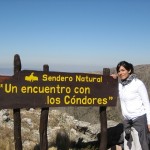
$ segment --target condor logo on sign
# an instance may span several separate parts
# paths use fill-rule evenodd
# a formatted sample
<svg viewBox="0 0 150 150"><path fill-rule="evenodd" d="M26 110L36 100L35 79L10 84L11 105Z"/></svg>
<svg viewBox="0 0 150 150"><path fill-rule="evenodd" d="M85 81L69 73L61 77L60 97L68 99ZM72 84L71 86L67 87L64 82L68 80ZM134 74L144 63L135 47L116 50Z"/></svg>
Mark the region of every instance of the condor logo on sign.
<svg viewBox="0 0 150 150"><path fill-rule="evenodd" d="M34 81L38 81L38 77L36 76L34 76L34 72L32 72L29 76L25 76L25 81L34 82Z"/></svg>

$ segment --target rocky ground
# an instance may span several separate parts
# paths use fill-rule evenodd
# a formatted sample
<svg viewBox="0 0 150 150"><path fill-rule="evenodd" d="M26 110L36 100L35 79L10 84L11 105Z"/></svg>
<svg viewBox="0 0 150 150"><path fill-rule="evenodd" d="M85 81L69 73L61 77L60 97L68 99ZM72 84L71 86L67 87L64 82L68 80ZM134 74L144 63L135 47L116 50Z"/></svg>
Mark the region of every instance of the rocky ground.
<svg viewBox="0 0 150 150"><path fill-rule="evenodd" d="M96 123L94 124L84 121L80 121L76 119L72 116L65 112L61 113L63 112L59 110L49 110L47 134L48 137L49 149L55 149L56 145L58 145L57 140L59 133L65 133L67 136L69 144L70 149L86 149L84 148L95 149L99 145L99 141L98 141L100 134L100 123ZM22 118L21 122L22 126L21 130L22 134L22 138L23 150L38 150L39 148L39 131L40 113L40 109L29 109L31 110L22 109L21 112L21 118ZM1 133L0 138L0 149L3 150L14 150L13 128L13 117L12 110L6 110L6 109L0 111L0 129ZM119 140L122 130L122 126L115 121L112 121L108 120L108 140L109 144L113 144ZM121 130L116 134L118 132L113 132L117 129Z"/></svg>

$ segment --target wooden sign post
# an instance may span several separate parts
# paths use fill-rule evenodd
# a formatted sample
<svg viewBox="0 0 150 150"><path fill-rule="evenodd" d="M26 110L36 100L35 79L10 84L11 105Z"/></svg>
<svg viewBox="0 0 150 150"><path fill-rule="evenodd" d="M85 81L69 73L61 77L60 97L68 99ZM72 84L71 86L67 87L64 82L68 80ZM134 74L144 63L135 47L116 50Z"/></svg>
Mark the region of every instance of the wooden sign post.
<svg viewBox="0 0 150 150"><path fill-rule="evenodd" d="M19 55L15 55L14 60L14 76L0 76L0 109L13 109L14 117L14 130L15 150L22 150L21 129L21 123L20 108L41 108L40 129L40 150L48 150L47 132L47 128L49 107L53 107L84 106L100 106L101 133L101 137L100 150L106 150L107 144L107 125L106 106L116 106L117 101L118 85L118 81L109 76L109 69L104 69L103 75L86 73L75 73L59 72L55 72L49 71L49 66L47 65L44 66L43 71L29 70L21 70L21 63Z"/></svg>
<svg viewBox="0 0 150 150"><path fill-rule="evenodd" d="M47 150L48 148L47 132L48 119L49 107L45 107L41 109L40 125L40 130L39 128L40 134L40 149L43 150ZM44 65L43 67L43 71L46 72L50 71L49 70L49 66L48 65Z"/></svg>
<svg viewBox="0 0 150 150"><path fill-rule="evenodd" d="M20 108L17 108L13 109L14 125L14 136L15 146L15 150L22 150L22 145L21 130L21 119L20 112ZM14 58L14 74L17 74L20 70L21 72L21 62L20 57L19 55L15 55ZM11 102L11 99L10 100Z"/></svg>
<svg viewBox="0 0 150 150"><path fill-rule="evenodd" d="M107 150L107 115L106 111L107 107L105 106L101 106L99 109L100 115L101 129L101 137L99 150ZM110 69L106 68L104 68L103 71L103 75L110 75Z"/></svg>

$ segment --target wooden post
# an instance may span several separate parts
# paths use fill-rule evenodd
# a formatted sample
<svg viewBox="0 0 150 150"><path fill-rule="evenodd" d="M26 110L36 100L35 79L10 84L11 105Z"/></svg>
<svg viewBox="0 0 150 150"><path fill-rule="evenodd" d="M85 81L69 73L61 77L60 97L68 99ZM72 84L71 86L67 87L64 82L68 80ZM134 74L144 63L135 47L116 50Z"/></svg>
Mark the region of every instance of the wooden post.
<svg viewBox="0 0 150 150"><path fill-rule="evenodd" d="M20 114L20 110L19 108L17 109L13 109L14 124L14 138L15 146L15 150L22 150L22 146L21 131L21 119ZM20 71L21 71L21 62L20 57L17 53L14 57L14 74L15 74Z"/></svg>
<svg viewBox="0 0 150 150"><path fill-rule="evenodd" d="M40 150L47 150L48 148L47 132L47 128L48 120L49 107L45 107L47 108L42 108L41 110L40 125ZM49 66L48 65L44 65L43 67L43 71L46 72L50 71L49 70Z"/></svg>
<svg viewBox="0 0 150 150"><path fill-rule="evenodd" d="M107 119L106 108L108 107L104 106L102 106L99 108L100 116L101 129L101 133L100 144L99 150L107 150ZM103 71L103 75L110 75L110 69L106 68L104 68Z"/></svg>

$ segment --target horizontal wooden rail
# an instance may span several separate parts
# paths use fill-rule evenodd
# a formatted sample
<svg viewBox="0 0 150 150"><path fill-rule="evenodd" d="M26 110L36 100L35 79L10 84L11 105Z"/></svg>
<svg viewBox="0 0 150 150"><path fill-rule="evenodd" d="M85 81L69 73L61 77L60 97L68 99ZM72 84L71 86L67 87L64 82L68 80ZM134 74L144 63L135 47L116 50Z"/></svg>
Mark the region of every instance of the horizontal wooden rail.
<svg viewBox="0 0 150 150"><path fill-rule="evenodd" d="M0 83L1 83L12 78L12 76L8 76L0 75Z"/></svg>

